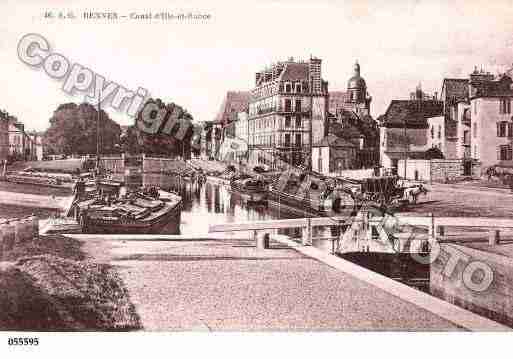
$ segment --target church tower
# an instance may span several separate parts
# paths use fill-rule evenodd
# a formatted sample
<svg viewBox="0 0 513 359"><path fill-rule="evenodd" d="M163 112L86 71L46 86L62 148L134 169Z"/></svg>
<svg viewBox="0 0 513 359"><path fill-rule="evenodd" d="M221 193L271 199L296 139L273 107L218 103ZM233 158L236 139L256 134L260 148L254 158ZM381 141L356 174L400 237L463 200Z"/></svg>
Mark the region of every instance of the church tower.
<svg viewBox="0 0 513 359"><path fill-rule="evenodd" d="M370 103L372 99L367 92L366 83L364 79L360 74L360 66L358 62L356 62L353 68L353 76L349 79L347 87L348 93L348 101L351 103L354 110L359 116L370 115Z"/></svg>

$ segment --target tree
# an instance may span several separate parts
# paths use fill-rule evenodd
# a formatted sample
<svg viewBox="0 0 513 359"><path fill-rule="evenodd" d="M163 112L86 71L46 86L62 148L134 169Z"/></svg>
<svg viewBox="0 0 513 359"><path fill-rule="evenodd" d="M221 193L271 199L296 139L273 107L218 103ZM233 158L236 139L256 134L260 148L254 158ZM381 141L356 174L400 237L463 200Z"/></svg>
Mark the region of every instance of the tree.
<svg viewBox="0 0 513 359"><path fill-rule="evenodd" d="M442 152L439 148L435 147L433 147L425 151L425 159L431 160L429 159L444 159L444 156Z"/></svg>
<svg viewBox="0 0 513 359"><path fill-rule="evenodd" d="M96 108L90 104L84 103L78 105L74 103L67 103L58 106L50 120L50 126L43 136L43 143L49 153L64 154L94 154L97 150L97 130L98 112ZM100 115L100 154L107 154L116 152L121 130L118 124L109 118L108 114L101 110Z"/></svg>
<svg viewBox="0 0 513 359"><path fill-rule="evenodd" d="M191 145L191 141L194 130L192 125L193 117L187 111L177 104L171 103L166 104L160 99L150 99L146 102L153 102L157 104L160 109L166 108L166 117L162 124L160 129L164 128L167 121L173 116L181 121L182 125L186 123L192 124L188 128L187 133L181 142L173 136L178 130L179 124L175 126L169 135L160 131L156 134L152 135L140 130L137 126L133 126L136 136L138 145L141 151L147 154L154 155L163 155L171 157L180 156L184 156L190 159ZM136 121L141 121L141 111L137 116Z"/></svg>

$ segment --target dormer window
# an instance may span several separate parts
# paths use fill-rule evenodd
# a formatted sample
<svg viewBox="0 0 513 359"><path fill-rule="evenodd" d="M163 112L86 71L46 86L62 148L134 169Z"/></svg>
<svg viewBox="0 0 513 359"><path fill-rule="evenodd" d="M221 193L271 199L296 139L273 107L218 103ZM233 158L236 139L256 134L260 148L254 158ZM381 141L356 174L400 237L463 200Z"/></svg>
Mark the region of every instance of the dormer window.
<svg viewBox="0 0 513 359"><path fill-rule="evenodd" d="M296 91L297 93L301 93L301 85L302 84L298 83L296 85Z"/></svg>
<svg viewBox="0 0 513 359"><path fill-rule="evenodd" d="M285 92L287 93L291 93L292 91L292 87L290 83L286 83L285 88Z"/></svg>

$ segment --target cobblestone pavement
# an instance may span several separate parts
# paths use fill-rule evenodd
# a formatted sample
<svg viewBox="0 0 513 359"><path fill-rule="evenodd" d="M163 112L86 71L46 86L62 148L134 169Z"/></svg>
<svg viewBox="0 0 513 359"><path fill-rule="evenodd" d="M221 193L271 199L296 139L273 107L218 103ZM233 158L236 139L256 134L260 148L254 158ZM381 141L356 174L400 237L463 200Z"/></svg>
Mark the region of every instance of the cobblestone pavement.
<svg viewBox="0 0 513 359"><path fill-rule="evenodd" d="M84 250L97 260L111 263L116 267L125 282L146 330L211 330L215 331L232 330L458 330L455 325L431 313L322 263L304 256L294 250L272 241L270 249L258 251L248 239L231 239L154 242L87 240Z"/></svg>

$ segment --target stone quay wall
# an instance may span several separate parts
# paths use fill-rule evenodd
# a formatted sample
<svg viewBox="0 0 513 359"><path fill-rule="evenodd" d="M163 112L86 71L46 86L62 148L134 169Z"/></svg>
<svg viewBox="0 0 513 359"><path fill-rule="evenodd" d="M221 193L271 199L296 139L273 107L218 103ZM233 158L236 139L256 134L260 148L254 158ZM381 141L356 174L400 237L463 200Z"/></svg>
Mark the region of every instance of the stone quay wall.
<svg viewBox="0 0 513 359"><path fill-rule="evenodd" d="M440 256L431 264L430 273L430 291L433 295L450 303L457 305L475 313L509 326L513 326L513 313L511 309L513 305L513 260L508 257L468 247L452 244L440 244L442 253L458 253L459 260L451 272L447 274L449 255ZM470 288L464 278L464 273L470 273L468 265L477 261L487 264L493 273L493 278L488 288L480 291ZM472 280L478 283L482 280L484 272L475 271Z"/></svg>

